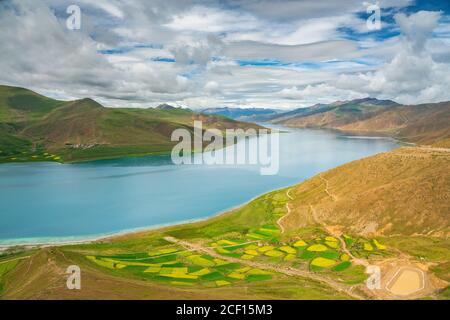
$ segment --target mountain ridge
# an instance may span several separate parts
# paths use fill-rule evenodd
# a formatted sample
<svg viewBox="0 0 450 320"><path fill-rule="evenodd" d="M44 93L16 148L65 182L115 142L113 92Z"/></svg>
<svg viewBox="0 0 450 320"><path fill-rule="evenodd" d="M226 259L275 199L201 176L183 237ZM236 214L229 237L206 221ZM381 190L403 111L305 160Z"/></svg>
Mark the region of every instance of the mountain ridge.
<svg viewBox="0 0 450 320"><path fill-rule="evenodd" d="M406 142L446 147L450 147L450 106L450 102L433 103L414 105L402 105L389 100L366 99L368 98L327 105L317 105L307 108L294 110L289 113L282 114L270 120L271 123L280 124L290 127L301 128L318 128L333 129L356 134L378 134L392 137Z"/></svg>
<svg viewBox="0 0 450 320"><path fill-rule="evenodd" d="M282 110L273 109L269 108L241 108L220 107L216 108L206 108L199 111L204 114L225 116L236 120L247 121L263 121L279 113L282 113Z"/></svg>
<svg viewBox="0 0 450 320"><path fill-rule="evenodd" d="M171 142L171 133L178 128L184 128L193 133L193 120L202 120L204 129L215 128L221 130L239 128L262 128L258 125L234 120L220 116L199 114L189 109L178 108L167 105L157 108L107 108L91 98L85 98L72 101L60 101L43 96L24 88L5 86L0 86L0 162L35 161L65 161L69 162L111 158L127 156L137 156L153 154L168 154L176 142Z"/></svg>

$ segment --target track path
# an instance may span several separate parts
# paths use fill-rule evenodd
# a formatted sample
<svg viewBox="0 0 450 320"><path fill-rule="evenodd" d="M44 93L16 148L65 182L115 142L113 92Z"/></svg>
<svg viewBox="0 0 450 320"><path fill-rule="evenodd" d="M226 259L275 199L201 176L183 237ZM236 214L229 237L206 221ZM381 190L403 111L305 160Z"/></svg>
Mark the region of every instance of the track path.
<svg viewBox="0 0 450 320"><path fill-rule="evenodd" d="M342 234L336 231L331 228L324 222L320 220L314 207L314 206L310 205L311 212L314 222L320 225L328 233L332 236L338 239L341 243L342 249L351 259L355 264L364 266L366 267L370 265L368 261L355 257L347 247L346 243L342 236ZM329 181L320 174L319 173L319 177L325 182L325 191L328 195L333 201L337 201L337 196L331 193L329 189Z"/></svg>
<svg viewBox="0 0 450 320"><path fill-rule="evenodd" d="M284 233L285 231L285 229L283 225L282 226L282 221L288 217L291 213L291 210L289 206L289 202L287 202L286 205L287 213L281 217L277 220L277 224L280 228L281 229L281 233ZM293 198L290 194L290 191L293 189L288 189L286 193L286 196L291 200L293 200Z"/></svg>
<svg viewBox="0 0 450 320"><path fill-rule="evenodd" d="M0 260L0 264L1 264L17 260L21 260L30 258L32 256L23 256L25 257L20 257L12 259L1 261Z"/></svg>

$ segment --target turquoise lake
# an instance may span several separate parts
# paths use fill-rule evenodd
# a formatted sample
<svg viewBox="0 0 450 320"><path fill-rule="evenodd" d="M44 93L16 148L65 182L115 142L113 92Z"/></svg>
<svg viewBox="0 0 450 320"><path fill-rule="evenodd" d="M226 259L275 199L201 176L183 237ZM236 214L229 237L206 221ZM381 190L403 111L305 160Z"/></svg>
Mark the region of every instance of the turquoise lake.
<svg viewBox="0 0 450 320"><path fill-rule="evenodd" d="M76 164L38 163L6 164L0 165L0 244L13 244L87 239L119 232L196 220L208 217L244 203L263 193L298 183L316 174L344 163L398 147L394 141L382 138L350 137L343 134L325 130L285 129L289 131L280 135L280 169L278 174L269 176L260 175L259 166L221 165L172 165L170 157L148 157L98 161Z"/></svg>

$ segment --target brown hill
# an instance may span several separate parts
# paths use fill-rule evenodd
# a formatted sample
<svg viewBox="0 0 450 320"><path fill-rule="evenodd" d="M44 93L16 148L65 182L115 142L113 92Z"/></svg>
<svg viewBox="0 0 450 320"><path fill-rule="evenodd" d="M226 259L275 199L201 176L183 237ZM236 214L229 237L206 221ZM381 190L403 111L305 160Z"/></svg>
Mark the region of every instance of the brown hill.
<svg viewBox="0 0 450 320"><path fill-rule="evenodd" d="M450 139L450 102L442 102L444 103L417 105L418 106L397 106L372 108L363 112L354 112L354 109L338 107L318 113L305 116L301 115L278 122L291 127L315 127L335 129L346 131L366 134L371 133L393 136L396 138L409 142L439 146L450 146L448 139Z"/></svg>
<svg viewBox="0 0 450 320"><path fill-rule="evenodd" d="M314 223L312 212L314 210L318 218L334 228L350 234L373 235L428 235L444 237L450 235L450 222L448 218L450 211L450 151L433 148L408 147L352 162L336 168L305 181L292 189L292 212L283 222L287 229L294 229Z"/></svg>

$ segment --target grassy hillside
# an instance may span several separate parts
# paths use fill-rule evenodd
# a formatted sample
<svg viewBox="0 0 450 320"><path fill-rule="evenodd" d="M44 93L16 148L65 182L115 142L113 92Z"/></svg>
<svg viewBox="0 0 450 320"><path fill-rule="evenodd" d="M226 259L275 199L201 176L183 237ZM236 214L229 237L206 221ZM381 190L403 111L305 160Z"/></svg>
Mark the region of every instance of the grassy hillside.
<svg viewBox="0 0 450 320"><path fill-rule="evenodd" d="M48 299L52 298L119 299L373 299L396 298L384 287L399 268L415 268L423 271L427 281L423 290L407 298L448 299L449 249L449 213L450 155L447 151L418 148L404 148L343 165L290 188L270 192L237 209L205 221L130 234L86 244L39 249L33 252L14 252L0 257L0 299ZM61 278L69 264L79 265L83 273L82 290L67 290ZM367 276L364 271L367 264L381 266L383 290L369 291L363 283Z"/></svg>
<svg viewBox="0 0 450 320"><path fill-rule="evenodd" d="M446 147L450 146L449 142L450 136L450 102L412 106L402 106L372 99L363 103L358 100L336 105L327 105L313 112L306 107L306 111L294 113L290 116L272 120L275 122L294 127L314 127L336 129L345 131L365 134L372 133L387 135L409 142Z"/></svg>
<svg viewBox="0 0 450 320"><path fill-rule="evenodd" d="M15 123L26 122L41 118L53 110L64 104L64 102L48 98L26 89L22 88L0 85L0 122Z"/></svg>
<svg viewBox="0 0 450 320"><path fill-rule="evenodd" d="M330 225L340 230L354 234L378 236L405 235L421 235L447 237L450 233L450 222L449 218L450 204L448 200L450 196L450 152L424 148L403 148L346 164L326 172L301 184L292 191L294 198L294 211L286 221L290 229L302 224L304 215L309 216L310 204L315 206L319 216Z"/></svg>
<svg viewBox="0 0 450 320"><path fill-rule="evenodd" d="M129 108L106 108L91 99L83 99L75 101L59 101L44 97L26 89L4 86L0 86L0 131L3 135L0 139L0 162L31 161L75 161L116 157L166 153L170 152L175 143L170 141L171 133L178 128L185 128L193 132L193 120L202 120L204 128L217 128L221 130L236 128L261 128L257 125L233 120L224 117L199 114L186 109L170 108L143 109Z"/></svg>
<svg viewBox="0 0 450 320"><path fill-rule="evenodd" d="M381 112L366 120L352 123L349 125L338 128L344 130L368 131L385 132L405 141L428 145L436 144L445 140L450 139L450 101L445 103L418 105L419 106L403 106ZM450 144L443 144L448 147Z"/></svg>
<svg viewBox="0 0 450 320"><path fill-rule="evenodd" d="M365 98L363 99L359 99L348 101L339 101L329 104L317 104L310 107L300 108L273 116L270 121L275 123L279 123L294 119L316 116L318 117L314 119L321 119L321 116L327 115L327 122L332 121L336 121L340 123L345 123L353 120L354 119L361 119L366 117L370 114L380 110L392 107L399 105L391 100L380 100L372 98Z"/></svg>

